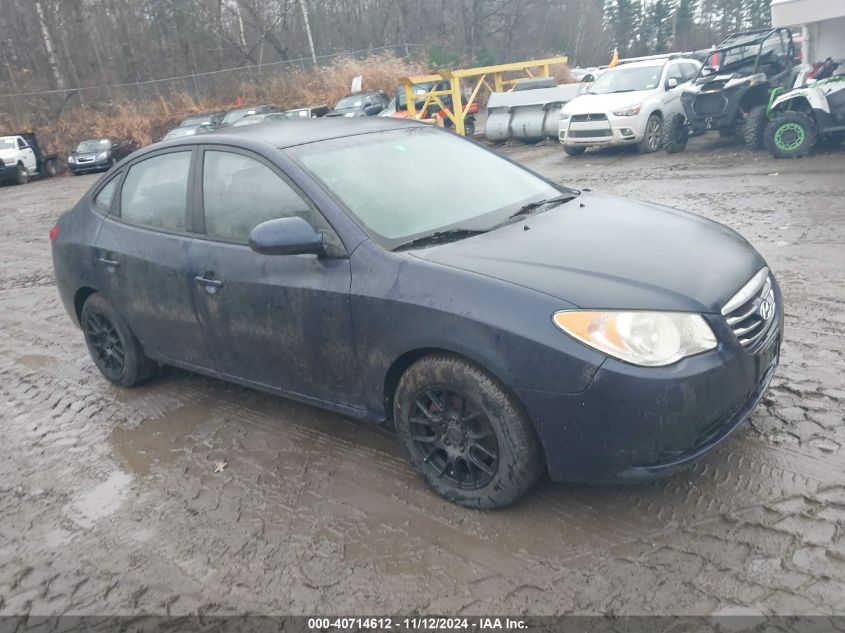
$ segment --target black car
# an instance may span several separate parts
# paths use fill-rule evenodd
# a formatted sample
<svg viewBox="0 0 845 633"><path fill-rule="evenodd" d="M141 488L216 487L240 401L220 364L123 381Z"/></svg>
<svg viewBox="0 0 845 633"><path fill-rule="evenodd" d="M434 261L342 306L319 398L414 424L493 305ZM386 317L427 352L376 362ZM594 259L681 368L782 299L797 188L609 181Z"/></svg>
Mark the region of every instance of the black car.
<svg viewBox="0 0 845 633"><path fill-rule="evenodd" d="M134 146L131 142L108 138L97 138L85 140L79 143L74 151L68 156L67 165L72 174L77 175L84 173L107 170L134 150Z"/></svg>
<svg viewBox="0 0 845 633"><path fill-rule="evenodd" d="M635 481L676 472L712 449L742 423L762 398L777 364L784 323L780 289L762 257L735 231L684 211L562 187L483 147L433 126L393 118L272 123L195 136L144 148L98 182L50 231L57 288L70 317L80 324L93 361L108 380L125 387L140 384L163 363L265 390L395 428L415 468L433 489L456 503L482 508L500 507L519 498L547 471L555 481Z"/></svg>
<svg viewBox="0 0 845 633"><path fill-rule="evenodd" d="M376 116L389 105L390 99L387 94L382 91L370 91L352 94L343 97L338 101L333 110L329 111L325 116L332 117L359 117Z"/></svg>

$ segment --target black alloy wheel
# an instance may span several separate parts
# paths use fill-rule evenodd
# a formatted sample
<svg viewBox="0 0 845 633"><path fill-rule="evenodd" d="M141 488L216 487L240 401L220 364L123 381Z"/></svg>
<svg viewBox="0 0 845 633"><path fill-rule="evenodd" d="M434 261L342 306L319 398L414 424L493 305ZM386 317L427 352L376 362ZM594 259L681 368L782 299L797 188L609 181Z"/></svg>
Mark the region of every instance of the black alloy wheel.
<svg viewBox="0 0 845 633"><path fill-rule="evenodd" d="M418 360L404 371L394 392L393 417L399 439L408 451L409 460L416 471L433 490L448 500L464 506L480 509L500 508L515 502L533 486L545 471L542 451L532 423L511 391L486 370L466 359L446 353L434 353Z"/></svg>
<svg viewBox="0 0 845 633"><path fill-rule="evenodd" d="M499 448L494 429L480 407L465 395L449 386L426 389L414 398L414 404L409 419L411 429L410 438L422 461L432 474L459 489L476 490L487 485L497 472L499 461Z"/></svg>
<svg viewBox="0 0 845 633"><path fill-rule="evenodd" d="M103 313L93 310L86 310L83 316L83 330L95 363L106 377L114 382L118 381L123 374L125 366L126 352L124 343L114 323Z"/></svg>
<svg viewBox="0 0 845 633"><path fill-rule="evenodd" d="M158 365L146 356L140 343L129 326L107 298L97 292L86 299L80 314L80 323L89 352L97 367L110 382L123 387L131 387L145 382L156 373Z"/></svg>

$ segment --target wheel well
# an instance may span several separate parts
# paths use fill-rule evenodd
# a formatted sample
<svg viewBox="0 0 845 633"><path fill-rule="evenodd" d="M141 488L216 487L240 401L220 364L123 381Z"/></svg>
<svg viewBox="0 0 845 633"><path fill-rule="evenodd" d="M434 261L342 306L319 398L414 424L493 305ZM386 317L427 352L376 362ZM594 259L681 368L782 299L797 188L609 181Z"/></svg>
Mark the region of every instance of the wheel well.
<svg viewBox="0 0 845 633"><path fill-rule="evenodd" d="M387 420L392 420L394 395L401 377L408 368L423 357L434 354L444 354L463 359L488 373L501 383L503 387L510 390L506 382L482 363L466 355L449 349L434 347L425 347L406 352L393 361L385 376L384 385L384 403Z"/></svg>
<svg viewBox="0 0 845 633"><path fill-rule="evenodd" d="M387 419L392 419L393 405L394 395L400 379L403 374L413 363L427 355L437 353L451 353L446 350L435 348L422 348L407 352L396 358L389 368L385 376L384 385L384 401L385 411Z"/></svg>
<svg viewBox="0 0 845 633"><path fill-rule="evenodd" d="M661 120L661 122L664 118L663 114L661 110L658 109L653 112L652 111L652 115L657 115Z"/></svg>
<svg viewBox="0 0 845 633"><path fill-rule="evenodd" d="M81 314L83 306L89 296L97 292L95 289L88 287L78 289L74 297L74 308L77 321L81 323Z"/></svg>
<svg viewBox="0 0 845 633"><path fill-rule="evenodd" d="M740 101L740 106L741 110L747 113L752 108L759 105L767 105L768 100L767 98L768 90L762 87L756 87L749 90L743 95Z"/></svg>
<svg viewBox="0 0 845 633"><path fill-rule="evenodd" d="M812 116L812 107L806 98L798 96L781 103L777 107L775 111L778 112L785 112L789 111L800 112Z"/></svg>

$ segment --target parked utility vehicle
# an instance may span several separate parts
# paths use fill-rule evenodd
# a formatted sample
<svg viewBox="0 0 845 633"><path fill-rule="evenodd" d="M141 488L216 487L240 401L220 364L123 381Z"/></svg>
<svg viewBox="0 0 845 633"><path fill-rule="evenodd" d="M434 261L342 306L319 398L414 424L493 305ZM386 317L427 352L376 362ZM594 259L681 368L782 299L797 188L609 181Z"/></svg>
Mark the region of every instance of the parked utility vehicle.
<svg viewBox="0 0 845 633"><path fill-rule="evenodd" d="M769 116L771 120L764 130L764 143L770 153L777 158L789 158L803 156L816 146L831 147L839 146L845 138L845 68L841 67L842 62L828 58L809 80L803 74L796 83L796 88L777 97L773 100Z"/></svg>
<svg viewBox="0 0 845 633"><path fill-rule="evenodd" d="M730 35L708 54L703 65L691 85L684 89L680 97L684 112L668 119L664 130L663 146L670 153L684 151L690 135L717 129L722 136L741 135L746 146L753 150L762 147L763 132L767 122L767 109L770 93L775 88L790 88L794 81L794 46L791 32L787 27L734 33Z"/></svg>
<svg viewBox="0 0 845 633"><path fill-rule="evenodd" d="M698 74L700 63L693 59L676 55L664 55L621 62L619 66L609 69L596 79L585 93L569 101L560 109L559 138L568 156L582 155L588 147L620 145L635 145L640 153L653 152L661 148L664 122L683 112L680 97L683 86Z"/></svg>
<svg viewBox="0 0 845 633"><path fill-rule="evenodd" d="M45 154L34 133L19 133L0 137L0 182L5 183L25 184L33 177L53 177L58 171L58 160L55 154Z"/></svg>

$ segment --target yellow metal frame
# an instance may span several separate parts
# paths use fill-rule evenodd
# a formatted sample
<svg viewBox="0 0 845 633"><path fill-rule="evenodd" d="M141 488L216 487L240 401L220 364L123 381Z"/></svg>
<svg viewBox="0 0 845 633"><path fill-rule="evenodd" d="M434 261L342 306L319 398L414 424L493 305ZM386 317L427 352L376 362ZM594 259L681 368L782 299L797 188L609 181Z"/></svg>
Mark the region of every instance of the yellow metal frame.
<svg viewBox="0 0 845 633"><path fill-rule="evenodd" d="M399 80L404 90L407 104L408 118L432 121L432 119L423 119L422 116L430 105L437 104L455 126L455 132L465 135L465 119L470 108L477 98L482 87L486 87L491 92L503 92L507 87L512 86L522 79L540 77L549 77L549 67L558 64L565 64L569 59L565 56L551 58L473 68L454 70L443 70L433 74L404 77ZM449 90L437 90L414 94L414 86L418 84L449 81ZM473 80L473 87L469 98L464 105L461 87L461 79ZM457 105L455 113L445 107L441 97L450 96L453 104ZM416 99L422 97L426 100L418 111L416 105ZM518 76L505 77L505 73L522 73ZM487 79L492 79L492 84Z"/></svg>

